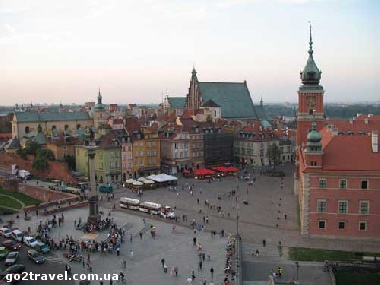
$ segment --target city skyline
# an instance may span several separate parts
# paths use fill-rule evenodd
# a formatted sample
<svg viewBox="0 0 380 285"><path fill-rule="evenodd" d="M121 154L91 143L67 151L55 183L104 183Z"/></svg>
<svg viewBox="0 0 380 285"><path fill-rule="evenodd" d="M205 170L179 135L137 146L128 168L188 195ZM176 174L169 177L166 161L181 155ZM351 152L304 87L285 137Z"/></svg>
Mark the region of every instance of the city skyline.
<svg viewBox="0 0 380 285"><path fill-rule="evenodd" d="M1 106L26 103L43 104L59 103L68 104L95 100L100 86L105 103L118 103L159 104L166 92L173 97L186 97L193 65L197 69L199 81L247 81L253 102L258 103L262 97L265 102L297 102L297 89L300 84L299 73L306 64L309 41L309 20L313 25L314 57L317 65L322 71L321 83L325 88L325 102L380 101L376 91L380 86L376 76L380 74L380 63L376 51L380 50L379 35L380 20L375 16L380 4L375 1L301 0L247 0L203 1L140 1L83 1L79 3L70 0L57 4L41 1L0 1L0 47L1 55L0 78Z"/></svg>

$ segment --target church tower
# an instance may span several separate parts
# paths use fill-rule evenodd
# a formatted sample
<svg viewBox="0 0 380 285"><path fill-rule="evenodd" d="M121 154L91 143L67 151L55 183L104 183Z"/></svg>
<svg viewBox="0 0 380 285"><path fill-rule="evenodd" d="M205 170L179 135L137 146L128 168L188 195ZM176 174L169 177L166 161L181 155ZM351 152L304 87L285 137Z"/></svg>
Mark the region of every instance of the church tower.
<svg viewBox="0 0 380 285"><path fill-rule="evenodd" d="M97 130L99 127L100 126L107 122L107 118L106 113L105 106L102 102L102 96L99 87L99 90L97 100L97 104L95 105L94 120L94 128Z"/></svg>
<svg viewBox="0 0 380 285"><path fill-rule="evenodd" d="M201 101L198 83L199 83L197 77L195 67L193 67L191 81L190 80L190 85L186 100L186 108L196 110L194 109L199 109L201 105Z"/></svg>
<svg viewBox="0 0 380 285"><path fill-rule="evenodd" d="M303 84L299 87L298 94L298 103L297 126L297 148L300 149L304 148L307 141L307 136L311 128L312 123L315 119L317 131L323 127L325 119L324 120L323 99L324 91L323 86L319 84L322 72L318 68L313 57L313 46L311 26L310 27L310 32L309 51L308 49L309 56L305 67L300 73L300 78Z"/></svg>

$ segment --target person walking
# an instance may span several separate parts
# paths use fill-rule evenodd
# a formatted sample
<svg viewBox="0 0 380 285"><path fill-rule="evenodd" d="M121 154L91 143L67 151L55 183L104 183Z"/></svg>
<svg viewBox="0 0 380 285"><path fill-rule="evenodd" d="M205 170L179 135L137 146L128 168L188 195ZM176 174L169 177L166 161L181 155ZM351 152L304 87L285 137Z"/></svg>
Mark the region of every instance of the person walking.
<svg viewBox="0 0 380 285"><path fill-rule="evenodd" d="M202 271L203 263L201 259L199 262L199 265L198 270L201 271Z"/></svg>
<svg viewBox="0 0 380 285"><path fill-rule="evenodd" d="M133 250L130 250L130 257L132 260L134 255Z"/></svg>
<svg viewBox="0 0 380 285"><path fill-rule="evenodd" d="M196 246L196 241L197 241L196 237L193 237L193 246Z"/></svg>
<svg viewBox="0 0 380 285"><path fill-rule="evenodd" d="M211 279L213 279L214 271L213 267L210 268Z"/></svg>
<svg viewBox="0 0 380 285"><path fill-rule="evenodd" d="M167 273L167 268L168 268L165 262L163 267L164 273Z"/></svg>
<svg viewBox="0 0 380 285"><path fill-rule="evenodd" d="M165 261L165 259L163 257L161 260L162 267L164 267Z"/></svg>

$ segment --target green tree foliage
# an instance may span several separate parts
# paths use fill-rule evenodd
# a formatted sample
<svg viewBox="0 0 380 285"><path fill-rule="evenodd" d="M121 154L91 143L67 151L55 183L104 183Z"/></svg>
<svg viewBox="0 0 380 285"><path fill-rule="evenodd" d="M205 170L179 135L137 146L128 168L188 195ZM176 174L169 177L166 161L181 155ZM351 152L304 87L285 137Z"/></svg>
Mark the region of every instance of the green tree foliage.
<svg viewBox="0 0 380 285"><path fill-rule="evenodd" d="M67 163L70 170L75 170L76 168L76 162L75 157L70 155L66 155L64 159L66 163Z"/></svg>
<svg viewBox="0 0 380 285"><path fill-rule="evenodd" d="M5 116L1 117L0 118L0 133L11 133L12 131L12 123L11 123L13 115L12 113L9 114Z"/></svg>
<svg viewBox="0 0 380 285"><path fill-rule="evenodd" d="M49 149L41 149L37 151L37 157L43 157L50 161L54 161L55 159L53 152Z"/></svg>
<svg viewBox="0 0 380 285"><path fill-rule="evenodd" d="M37 155L37 151L41 149L41 147L37 142L33 141L28 141L25 148L23 150L26 154L27 155Z"/></svg>
<svg viewBox="0 0 380 285"><path fill-rule="evenodd" d="M40 171L44 171L48 169L49 167L48 160L43 156L37 156L34 160L32 164L32 168L35 170Z"/></svg>
<svg viewBox="0 0 380 285"><path fill-rule="evenodd" d="M281 161L282 150L281 149L277 144L274 143L270 145L267 150L267 156L269 160L270 165L276 168L276 167Z"/></svg>

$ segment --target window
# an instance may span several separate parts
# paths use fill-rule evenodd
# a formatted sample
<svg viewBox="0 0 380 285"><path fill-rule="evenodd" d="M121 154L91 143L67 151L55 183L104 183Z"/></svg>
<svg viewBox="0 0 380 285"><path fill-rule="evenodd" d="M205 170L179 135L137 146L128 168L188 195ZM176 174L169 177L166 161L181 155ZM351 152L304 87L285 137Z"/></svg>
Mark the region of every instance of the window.
<svg viewBox="0 0 380 285"><path fill-rule="evenodd" d="M367 231L367 222L365 221L360 221L359 224L359 231Z"/></svg>
<svg viewBox="0 0 380 285"><path fill-rule="evenodd" d="M326 179L319 179L319 188L323 188L322 189L326 188L327 183Z"/></svg>
<svg viewBox="0 0 380 285"><path fill-rule="evenodd" d="M114 168L114 162L112 161L110 161L110 168Z"/></svg>
<svg viewBox="0 0 380 285"><path fill-rule="evenodd" d="M311 166L317 166L317 162L315 161L311 161Z"/></svg>
<svg viewBox="0 0 380 285"><path fill-rule="evenodd" d="M361 189L368 189L368 180L362 180L361 183Z"/></svg>
<svg viewBox="0 0 380 285"><path fill-rule="evenodd" d="M324 220L318 220L318 228L321 229L325 229L326 227L326 221Z"/></svg>
<svg viewBox="0 0 380 285"><path fill-rule="evenodd" d="M325 199L318 199L317 202L317 212L320 213L325 213L326 211L326 207L327 203Z"/></svg>
<svg viewBox="0 0 380 285"><path fill-rule="evenodd" d="M340 182L340 189L346 189L347 187L347 180L345 179L341 179Z"/></svg>
<svg viewBox="0 0 380 285"><path fill-rule="evenodd" d="M338 221L338 229L343 230L341 229L345 229L345 221Z"/></svg>
<svg viewBox="0 0 380 285"><path fill-rule="evenodd" d="M364 201L360 201L360 214L364 214L364 215L369 213L369 201L365 201L367 200Z"/></svg>
<svg viewBox="0 0 380 285"><path fill-rule="evenodd" d="M143 158L140 162L141 165L144 165L144 161Z"/></svg>
<svg viewBox="0 0 380 285"><path fill-rule="evenodd" d="M139 152L137 150L135 153L135 157L138 157Z"/></svg>
<svg viewBox="0 0 380 285"><path fill-rule="evenodd" d="M26 126L25 129L25 134L27 134L31 131L30 130L29 126Z"/></svg>
<svg viewBox="0 0 380 285"><path fill-rule="evenodd" d="M348 201L338 201L338 213L343 214L347 213L348 211Z"/></svg>

